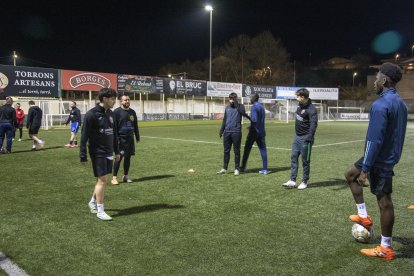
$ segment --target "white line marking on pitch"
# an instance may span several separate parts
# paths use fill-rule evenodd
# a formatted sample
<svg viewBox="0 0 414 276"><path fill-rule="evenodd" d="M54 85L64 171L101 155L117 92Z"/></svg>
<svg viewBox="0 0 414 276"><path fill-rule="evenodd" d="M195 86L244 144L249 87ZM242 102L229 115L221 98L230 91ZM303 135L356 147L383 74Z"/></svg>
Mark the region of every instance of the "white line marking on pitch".
<svg viewBox="0 0 414 276"><path fill-rule="evenodd" d="M190 142L197 143L212 144L221 145L224 143L220 142L213 142L196 140L182 139L175 138L161 137L145 136L141 136L141 137L153 139L169 140L173 141ZM364 140L357 140L341 142L335 143L318 145L314 145L313 148L315 148L331 146L339 145L352 143L365 142L365 138ZM271 147L267 146L267 149L281 150L286 151L291 151L291 148L287 148ZM405 137L414 136L414 134L409 134ZM255 145L253 145L253 147L258 147Z"/></svg>
<svg viewBox="0 0 414 276"><path fill-rule="evenodd" d="M14 263L6 256L1 252L0 253L0 268L4 270L8 275L13 276L28 276L28 275L24 270L20 268Z"/></svg>

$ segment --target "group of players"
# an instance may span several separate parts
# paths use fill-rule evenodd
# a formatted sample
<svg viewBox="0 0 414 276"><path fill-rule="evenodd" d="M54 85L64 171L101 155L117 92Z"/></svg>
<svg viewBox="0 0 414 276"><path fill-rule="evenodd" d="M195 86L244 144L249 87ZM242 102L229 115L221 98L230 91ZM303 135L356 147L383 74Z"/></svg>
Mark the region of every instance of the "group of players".
<svg viewBox="0 0 414 276"><path fill-rule="evenodd" d="M369 179L371 192L376 196L380 212L381 238L381 245L374 248L360 250L363 255L392 260L396 257L392 244L392 233L394 222L394 209L391 197L394 166L399 162L402 153L407 123L407 108L403 100L398 94L395 87L402 77L401 69L397 65L385 62L380 68L374 84L375 90L379 98L372 104L363 157L346 171L345 177L355 200L358 213L348 217L351 221L362 225L371 231L373 222L368 214L363 195L363 189L366 185L366 179ZM133 182L128 176L131 158L135 153L135 142L139 142L140 138L136 113L130 106L130 98L125 95L120 98L121 106L113 111L111 109L115 105L117 94L115 90L104 87L99 93L99 103L86 113L82 127L82 133L80 145L80 162L86 164L88 150L94 174L97 179L91 199L88 204L91 213L96 214L97 218L106 221L113 219L104 211L104 192L108 174L112 174L112 184L119 184L117 176L121 161L124 160L124 174L121 180L126 183ZM232 145L235 157L235 175L245 172L252 145L256 142L260 152L263 166L259 173L265 175L269 173L267 163L265 120L265 110L259 102L259 95L253 94L250 99L252 105L250 116L246 114L245 107L237 101L237 94L231 93L229 97L229 104L226 108L219 136L223 137L224 155L223 167L217 174L227 173ZM308 90L303 88L295 92L298 103L295 122L295 133L292 145L291 158L291 179L282 185L287 188L297 188L302 190L307 188L310 171L310 156L317 125L317 112L310 99ZM11 152L11 135L17 111L12 108L12 98L7 98L5 106L0 107L0 140L5 132L7 139L6 152ZM29 101L30 106L28 122L29 132L34 142L43 146L44 142L36 137L40 124L36 124L41 115L41 110ZM71 122L71 138L67 147L77 147L76 135L81 125L81 116L75 102L72 102L70 115L66 123ZM249 119L250 124L241 166L240 157L242 117ZM298 171L298 157L302 155L303 175L300 185L296 186L296 179ZM414 208L411 204L410 209Z"/></svg>
<svg viewBox="0 0 414 276"><path fill-rule="evenodd" d="M22 141L23 129L25 114L21 108L20 103L16 103L15 108L13 108L13 100L11 97L7 97L4 105L0 107L0 153L5 153L10 154L12 151L12 145L15 138L16 132L18 128L19 132L19 137L18 141ZM43 113L41 109L37 106L36 106L34 101L29 101L29 109L26 124L26 126L29 132L29 137L33 140L32 151L36 150L36 145L43 149L45 142L38 137L38 133L41 126L42 117ZM6 146L4 149L3 143L6 138Z"/></svg>

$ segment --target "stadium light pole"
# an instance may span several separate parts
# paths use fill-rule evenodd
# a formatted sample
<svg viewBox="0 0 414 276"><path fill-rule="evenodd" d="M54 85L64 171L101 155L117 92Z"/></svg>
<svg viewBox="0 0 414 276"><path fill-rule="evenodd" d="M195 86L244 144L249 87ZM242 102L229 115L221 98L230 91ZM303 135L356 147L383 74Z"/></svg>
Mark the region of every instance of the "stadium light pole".
<svg viewBox="0 0 414 276"><path fill-rule="evenodd" d="M414 57L414 43L411 48L412 52L412 57Z"/></svg>
<svg viewBox="0 0 414 276"><path fill-rule="evenodd" d="M13 63L15 67L16 65L16 60L18 57L15 50L14 52L13 50L13 57L12 55L13 59Z"/></svg>
<svg viewBox="0 0 414 276"><path fill-rule="evenodd" d="M401 55L397 54L395 56L395 62L396 64L398 60L400 56Z"/></svg>
<svg viewBox="0 0 414 276"><path fill-rule="evenodd" d="M209 63L209 81L211 81L212 63L212 17L213 7L211 5L207 5L206 4L205 9L210 12L210 46Z"/></svg>
<svg viewBox="0 0 414 276"><path fill-rule="evenodd" d="M352 92L354 92L354 81L356 76L358 75L356 71L355 73L354 71L353 76L352 88Z"/></svg>

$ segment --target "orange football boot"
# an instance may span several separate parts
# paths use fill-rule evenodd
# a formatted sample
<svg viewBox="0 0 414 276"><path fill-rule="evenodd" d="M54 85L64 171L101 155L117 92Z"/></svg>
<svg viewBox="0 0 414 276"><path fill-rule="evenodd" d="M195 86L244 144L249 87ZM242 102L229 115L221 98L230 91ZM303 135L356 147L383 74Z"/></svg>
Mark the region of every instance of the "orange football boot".
<svg viewBox="0 0 414 276"><path fill-rule="evenodd" d="M367 218L362 218L357 214L355 215L350 215L349 218L350 220L363 226L369 230L370 230L373 224L373 223L369 215Z"/></svg>
<svg viewBox="0 0 414 276"><path fill-rule="evenodd" d="M377 257L382 258L389 261L393 260L395 257L395 252L393 248L391 247L386 247L388 248L381 246L376 246L378 247L367 249L362 249L360 250L361 254L372 257Z"/></svg>

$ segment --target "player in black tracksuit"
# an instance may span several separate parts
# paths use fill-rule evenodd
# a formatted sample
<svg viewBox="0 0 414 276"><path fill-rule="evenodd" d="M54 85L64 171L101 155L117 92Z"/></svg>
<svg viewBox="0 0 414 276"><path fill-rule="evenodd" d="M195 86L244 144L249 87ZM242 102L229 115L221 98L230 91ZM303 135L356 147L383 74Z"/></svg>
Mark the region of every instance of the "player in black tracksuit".
<svg viewBox="0 0 414 276"><path fill-rule="evenodd" d="M130 183L133 181L128 178L131 156L135 155L135 151L134 134L137 144L140 140L140 137L136 112L130 108L130 100L129 96L121 96L121 106L114 110L114 116L119 142L119 146L121 159L119 161L115 161L114 166L114 170L113 175L112 184L116 185L119 184L117 177L118 172L122 159L124 159L124 173L122 181L126 183Z"/></svg>
<svg viewBox="0 0 414 276"><path fill-rule="evenodd" d="M114 124L113 112L109 109L114 106L116 99L116 91L109 88L103 88L99 93L99 97L100 103L86 113L83 124L80 148L80 159L82 164L86 164L87 160L87 153L86 144L88 143L89 154L91 158L94 174L98 178L93 195L88 205L90 209L91 213L97 213L97 217L102 220L112 220L112 218L104 212L104 192L107 178L106 175L112 172L113 154L115 151L115 160L120 161L119 149L115 122Z"/></svg>
<svg viewBox="0 0 414 276"><path fill-rule="evenodd" d="M38 144L42 149L44 146L45 142L38 138L38 132L41 126L42 117L43 113L41 109L37 106L36 106L34 101L30 100L29 103L30 108L29 108L26 127L29 129L29 135L33 140L32 150L36 150L36 144Z"/></svg>

